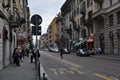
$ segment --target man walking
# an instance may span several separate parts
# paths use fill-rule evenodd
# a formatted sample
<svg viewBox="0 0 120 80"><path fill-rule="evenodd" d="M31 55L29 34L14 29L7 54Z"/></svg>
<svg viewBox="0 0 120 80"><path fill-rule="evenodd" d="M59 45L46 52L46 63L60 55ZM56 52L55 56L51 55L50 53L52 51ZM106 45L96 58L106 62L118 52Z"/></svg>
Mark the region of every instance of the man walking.
<svg viewBox="0 0 120 80"><path fill-rule="evenodd" d="M63 47L61 47L60 54L62 60L63 58Z"/></svg>

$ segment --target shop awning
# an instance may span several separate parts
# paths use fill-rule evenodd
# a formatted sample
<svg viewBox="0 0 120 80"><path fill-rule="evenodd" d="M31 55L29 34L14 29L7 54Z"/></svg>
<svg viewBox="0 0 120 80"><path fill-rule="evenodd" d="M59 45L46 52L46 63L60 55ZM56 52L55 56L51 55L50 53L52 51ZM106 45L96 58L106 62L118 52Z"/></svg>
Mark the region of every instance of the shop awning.
<svg viewBox="0 0 120 80"><path fill-rule="evenodd" d="M78 46L85 42L87 40L85 40L75 43L75 46Z"/></svg>
<svg viewBox="0 0 120 80"><path fill-rule="evenodd" d="M89 38L88 37L87 42L93 42L95 40L93 38Z"/></svg>

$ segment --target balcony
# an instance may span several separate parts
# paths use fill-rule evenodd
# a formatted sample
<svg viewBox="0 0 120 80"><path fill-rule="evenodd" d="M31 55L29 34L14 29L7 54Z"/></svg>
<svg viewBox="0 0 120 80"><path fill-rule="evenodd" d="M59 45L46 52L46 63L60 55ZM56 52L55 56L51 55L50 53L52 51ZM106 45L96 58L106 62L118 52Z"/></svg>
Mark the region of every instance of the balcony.
<svg viewBox="0 0 120 80"><path fill-rule="evenodd" d="M85 2L83 2L81 6L80 12L81 14L85 14L86 13Z"/></svg>
<svg viewBox="0 0 120 80"><path fill-rule="evenodd" d="M94 0L95 3L99 3L98 4L103 2L105 0Z"/></svg>
<svg viewBox="0 0 120 80"><path fill-rule="evenodd" d="M21 24L25 23L25 19L20 17L19 19L15 20L11 20L10 22L10 26L12 26L12 28L16 28L20 26Z"/></svg>
<svg viewBox="0 0 120 80"><path fill-rule="evenodd" d="M19 22L17 21L18 22L14 21L10 21L10 27L11 25L13 29L14 28L19 27Z"/></svg>
<svg viewBox="0 0 120 80"><path fill-rule="evenodd" d="M95 18L100 15L105 15L106 13L106 9L102 9L98 11L94 13L93 12L92 18Z"/></svg>
<svg viewBox="0 0 120 80"><path fill-rule="evenodd" d="M61 14L64 15L69 12L70 12L71 8L70 10L71 6L70 7L71 0L66 0L66 1L61 8Z"/></svg>
<svg viewBox="0 0 120 80"><path fill-rule="evenodd" d="M72 31L71 27L67 29L65 29L68 34L71 35L72 35Z"/></svg>

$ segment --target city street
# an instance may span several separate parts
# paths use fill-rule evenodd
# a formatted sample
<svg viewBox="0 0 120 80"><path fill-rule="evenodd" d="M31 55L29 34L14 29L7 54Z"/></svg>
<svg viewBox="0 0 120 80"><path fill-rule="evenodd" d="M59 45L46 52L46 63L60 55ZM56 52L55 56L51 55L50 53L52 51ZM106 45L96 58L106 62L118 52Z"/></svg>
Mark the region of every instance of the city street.
<svg viewBox="0 0 120 80"><path fill-rule="evenodd" d="M61 59L59 53L55 53L46 51L40 51L41 55L41 59L40 59L43 66L48 76L48 79L51 80L120 80L120 68L119 70L120 66L119 61L103 59L96 58L91 56L92 57L79 57L74 54L64 54L63 59Z"/></svg>

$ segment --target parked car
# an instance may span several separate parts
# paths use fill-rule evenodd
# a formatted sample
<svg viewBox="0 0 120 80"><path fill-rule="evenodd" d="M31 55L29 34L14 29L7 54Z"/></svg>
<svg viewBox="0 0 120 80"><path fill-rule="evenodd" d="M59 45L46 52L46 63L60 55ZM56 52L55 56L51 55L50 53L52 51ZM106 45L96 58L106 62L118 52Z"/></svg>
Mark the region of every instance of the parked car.
<svg viewBox="0 0 120 80"><path fill-rule="evenodd" d="M71 54L70 53L70 51L66 48L65 47L63 53Z"/></svg>
<svg viewBox="0 0 120 80"><path fill-rule="evenodd" d="M59 49L57 48L53 48L53 52L59 53L57 52L59 52Z"/></svg>
<svg viewBox="0 0 120 80"><path fill-rule="evenodd" d="M90 56L90 52L89 54L88 50L84 49L78 49L76 53L77 56Z"/></svg>
<svg viewBox="0 0 120 80"><path fill-rule="evenodd" d="M54 52L53 48L50 47L48 50L50 52Z"/></svg>
<svg viewBox="0 0 120 80"><path fill-rule="evenodd" d="M95 55L95 53L93 49L91 49L89 50L90 54L91 55Z"/></svg>
<svg viewBox="0 0 120 80"><path fill-rule="evenodd" d="M58 53L59 51L59 49L57 48L53 48L51 47L47 50L51 52L55 52Z"/></svg>

